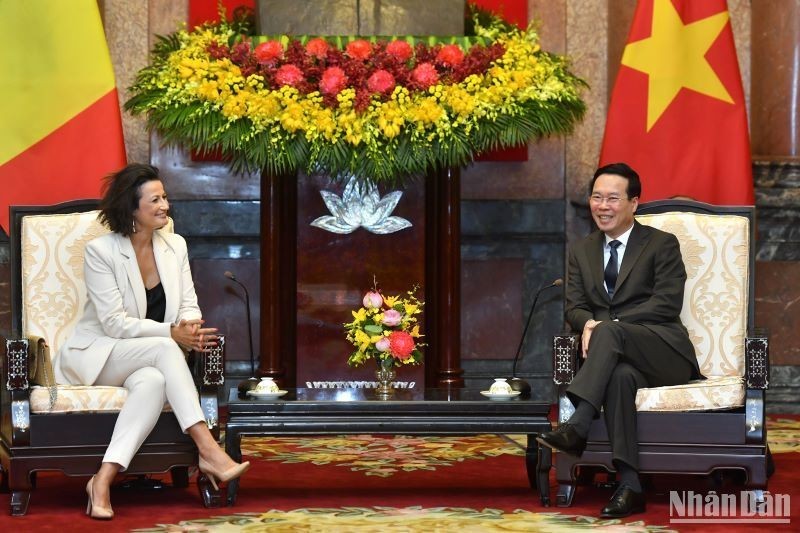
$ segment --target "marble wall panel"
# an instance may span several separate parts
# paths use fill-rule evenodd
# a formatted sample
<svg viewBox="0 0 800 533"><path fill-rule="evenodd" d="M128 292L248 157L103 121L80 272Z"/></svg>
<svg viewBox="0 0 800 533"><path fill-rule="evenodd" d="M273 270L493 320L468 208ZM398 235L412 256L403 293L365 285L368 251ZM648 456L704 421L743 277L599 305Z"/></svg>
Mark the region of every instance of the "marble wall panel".
<svg viewBox="0 0 800 533"><path fill-rule="evenodd" d="M492 378L510 375L512 363L529 310L537 289L564 275L564 206L561 200L539 201L464 201L461 206L462 218L462 364L466 386L482 386ZM563 328L563 298L559 289L551 289L540 298L522 349L518 371L526 379L539 380L538 390L542 398L551 399L549 382L552 370L551 337Z"/></svg>
<svg viewBox="0 0 800 533"><path fill-rule="evenodd" d="M800 261L773 261L767 262L759 261L756 265L756 325L770 331L770 362L774 365L800 365L800 345L797 341L796 333L800 328L800 284L786 281L800 279Z"/></svg>
<svg viewBox="0 0 800 533"><path fill-rule="evenodd" d="M568 207L566 211L566 238L568 243L585 234L588 229L579 217L580 207L575 208L575 202L586 202L586 186L597 165L607 112L608 90L608 17L607 0L566 0L567 12L566 25L567 45L566 52L572 58L574 71L588 83L590 88L583 94L587 104L587 112L585 118L566 142L566 171L565 186Z"/></svg>
<svg viewBox="0 0 800 533"><path fill-rule="evenodd" d="M129 95L127 90L133 83L137 72L148 64L149 54L149 6L147 2L132 2L125 0L104 0L102 7L105 32L112 61L121 110ZM124 137L128 161L145 162L149 161L149 136L146 130L144 120L123 112L122 116Z"/></svg>
<svg viewBox="0 0 800 533"><path fill-rule="evenodd" d="M4 243L1 239L0 242L0 332L10 332L11 324L10 301L10 278L9 247L7 239ZM5 236L0 229L0 239Z"/></svg>
<svg viewBox="0 0 800 533"><path fill-rule="evenodd" d="M462 261L461 286L461 314L462 344L461 355L462 361L473 359L501 359L506 360L514 355L524 326L523 321L521 300L523 295L523 259L518 258L486 260L466 260Z"/></svg>
<svg viewBox="0 0 800 533"><path fill-rule="evenodd" d="M800 90L800 65L797 60L800 53L800 0L785 0L781 2L766 0L752 0L752 60L753 75L752 79L753 107L751 116L752 152L761 156L800 156Z"/></svg>
<svg viewBox="0 0 800 533"><path fill-rule="evenodd" d="M465 0L440 0L433 2L426 0L258 0L257 5L257 17L259 32L263 34L364 35L461 35L464 31L463 15L465 7Z"/></svg>

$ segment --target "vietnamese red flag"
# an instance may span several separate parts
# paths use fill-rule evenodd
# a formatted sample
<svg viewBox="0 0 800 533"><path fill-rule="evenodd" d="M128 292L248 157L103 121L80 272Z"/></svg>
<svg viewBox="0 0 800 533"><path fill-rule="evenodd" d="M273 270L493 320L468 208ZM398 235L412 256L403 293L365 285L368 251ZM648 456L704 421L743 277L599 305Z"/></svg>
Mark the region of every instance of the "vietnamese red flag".
<svg viewBox="0 0 800 533"><path fill-rule="evenodd" d="M0 1L0 141L0 227L9 232L9 205L51 204L74 199L99 197L103 176L124 166L126 162L119 105L112 66L96 0L77 0L63 1L41 0L9 1Z"/></svg>
<svg viewBox="0 0 800 533"><path fill-rule="evenodd" d="M726 0L640 0L637 5L619 73L612 93L600 160L601 165L619 161L626 162L640 174L643 186L642 201L668 198L679 195L710 203L726 205L753 204L754 200L751 157L744 97Z"/></svg>

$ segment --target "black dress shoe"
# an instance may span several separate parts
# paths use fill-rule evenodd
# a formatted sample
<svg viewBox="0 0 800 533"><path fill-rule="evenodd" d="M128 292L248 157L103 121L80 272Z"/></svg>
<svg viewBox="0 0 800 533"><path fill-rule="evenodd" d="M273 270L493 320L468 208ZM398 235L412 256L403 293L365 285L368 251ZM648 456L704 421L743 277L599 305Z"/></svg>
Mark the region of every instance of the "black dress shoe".
<svg viewBox="0 0 800 533"><path fill-rule="evenodd" d="M645 502L645 497L643 492L636 492L626 485L620 485L605 507L601 511L600 517L605 518L621 518L626 517L632 514L645 512L646 507Z"/></svg>
<svg viewBox="0 0 800 533"><path fill-rule="evenodd" d="M567 423L562 423L556 430L542 433L535 439L540 443L553 449L578 457L580 457L586 447L587 440L579 435L573 426Z"/></svg>

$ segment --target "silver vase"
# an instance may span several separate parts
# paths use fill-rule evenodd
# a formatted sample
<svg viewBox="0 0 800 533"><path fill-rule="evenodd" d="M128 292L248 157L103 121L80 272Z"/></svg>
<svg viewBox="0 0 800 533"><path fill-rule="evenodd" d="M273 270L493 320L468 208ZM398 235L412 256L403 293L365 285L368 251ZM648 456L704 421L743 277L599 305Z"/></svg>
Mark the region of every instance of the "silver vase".
<svg viewBox="0 0 800 533"><path fill-rule="evenodd" d="M394 362L390 359L383 359L378 362L378 369L376 372L376 378L378 382L378 386L376 388L376 395L382 399L386 399L393 395L394 391L392 384L396 376L394 368Z"/></svg>

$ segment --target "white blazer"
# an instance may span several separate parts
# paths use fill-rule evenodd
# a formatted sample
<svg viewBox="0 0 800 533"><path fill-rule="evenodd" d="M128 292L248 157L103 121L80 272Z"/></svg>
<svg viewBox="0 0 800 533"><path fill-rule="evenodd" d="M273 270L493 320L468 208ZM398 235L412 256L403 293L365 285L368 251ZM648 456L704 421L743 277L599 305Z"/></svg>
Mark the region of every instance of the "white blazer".
<svg viewBox="0 0 800 533"><path fill-rule="evenodd" d="M181 321L201 318L190 270L185 240L178 234L156 231L153 238L154 257L166 298L166 307L164 323L145 319L147 307L145 288L134 250L129 238L116 233L107 234L90 241L85 248L84 273L88 296L83 315L59 352L53 365L57 382L79 385L94 384L117 340L141 337L170 337L170 325Z"/></svg>

